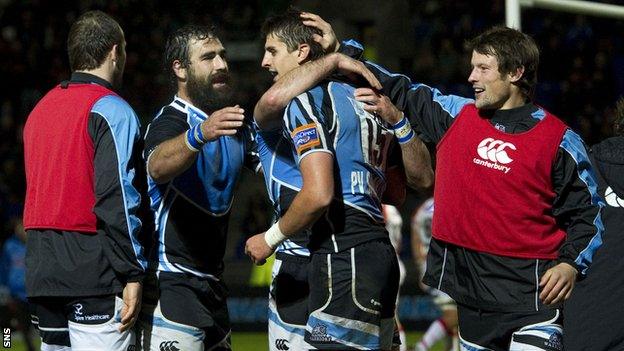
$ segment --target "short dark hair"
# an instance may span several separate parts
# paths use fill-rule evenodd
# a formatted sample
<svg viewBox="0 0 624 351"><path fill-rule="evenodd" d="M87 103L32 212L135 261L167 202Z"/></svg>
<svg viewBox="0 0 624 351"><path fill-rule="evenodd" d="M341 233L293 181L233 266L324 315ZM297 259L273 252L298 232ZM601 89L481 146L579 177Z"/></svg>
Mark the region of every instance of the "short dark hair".
<svg viewBox="0 0 624 351"><path fill-rule="evenodd" d="M614 134L617 136L624 136L624 97L621 97L616 103L616 112L614 122Z"/></svg>
<svg viewBox="0 0 624 351"><path fill-rule="evenodd" d="M318 29L304 25L300 16L302 11L292 7L282 14L272 16L266 19L261 29L262 33L265 38L272 34L285 43L288 51L291 52L297 49L299 45L304 43L310 45L310 53L308 57L311 59L316 59L324 55L323 47L313 39L313 34L323 35Z"/></svg>
<svg viewBox="0 0 624 351"><path fill-rule="evenodd" d="M532 99L537 81L537 71L539 63L539 50L535 42L530 36L515 29L500 26L496 26L486 31L470 41L469 45L470 49L480 54L493 56L497 58L498 64L498 69L501 74L515 73L518 68L524 68L524 72L519 80L515 83L526 98Z"/></svg>
<svg viewBox="0 0 624 351"><path fill-rule="evenodd" d="M165 71L169 74L171 80L175 85L176 77L171 65L175 60L179 60L183 67L187 67L190 62L189 47L190 40L204 40L208 38L212 38L217 39L216 30L214 26L196 25L186 25L172 32L167 39L163 61Z"/></svg>
<svg viewBox="0 0 624 351"><path fill-rule="evenodd" d="M70 67L72 71L81 70L90 70L95 69L101 66L105 60L107 55L114 45L122 46L123 40L123 31L118 22L108 15L101 11L89 11L81 15L72 25L69 32L67 43L68 54Z"/></svg>

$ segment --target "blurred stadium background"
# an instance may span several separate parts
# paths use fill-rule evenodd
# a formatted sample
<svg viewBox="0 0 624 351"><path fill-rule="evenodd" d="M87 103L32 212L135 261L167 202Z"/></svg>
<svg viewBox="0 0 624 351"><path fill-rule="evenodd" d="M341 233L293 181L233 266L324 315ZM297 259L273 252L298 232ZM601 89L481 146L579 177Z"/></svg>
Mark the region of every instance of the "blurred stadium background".
<svg viewBox="0 0 624 351"><path fill-rule="evenodd" d="M114 16L125 30L128 56L121 95L134 107L145 126L171 95L161 63L161 57L167 33L186 23L212 23L218 26L219 35L227 50L230 67L236 86L237 101L250 113L259 95L270 85L271 77L260 66L263 43L258 30L269 13L284 11L290 4L318 14L331 23L340 39L354 38L364 44L366 58L448 93L472 96L472 90L466 80L469 70L469 54L464 48L465 41L490 26L505 23L505 2L501 0L392 0L388 1L358 0L323 1L319 0L192 1L86 0L78 1L0 0L0 134L0 243L13 233L12 220L21 215L25 187L23 169L21 131L29 111L49 88L69 77L65 41L69 26L80 13L90 9L100 9ZM615 100L624 93L624 21L531 9L522 10L523 30L533 36L542 50L536 102L562 118L585 139L589 145L611 135ZM269 269L254 269L243 252L245 237L267 229L270 218L270 210L261 178L247 172L243 175L233 207L226 261L226 281L231 289L229 304L234 331L253 334L234 334L235 346L249 340L255 347L239 349L261 350L266 326L266 300ZM409 332L421 330L440 313L417 285L417 270L411 261L409 238L409 216L423 199L410 192L407 203L401 208L404 222L404 242L402 256L407 264L408 277L402 291L399 313ZM8 326L7 293L0 286L0 326ZM605 3L624 5L624 1L599 1Z"/></svg>

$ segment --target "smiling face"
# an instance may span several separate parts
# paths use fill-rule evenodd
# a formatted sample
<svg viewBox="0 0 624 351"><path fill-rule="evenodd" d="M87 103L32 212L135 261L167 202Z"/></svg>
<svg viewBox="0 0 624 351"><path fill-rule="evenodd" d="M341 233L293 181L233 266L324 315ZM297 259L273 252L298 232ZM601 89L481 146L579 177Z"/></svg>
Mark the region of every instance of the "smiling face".
<svg viewBox="0 0 624 351"><path fill-rule="evenodd" d="M498 62L495 56L483 54L473 51L471 62L472 70L468 80L472 84L475 94L475 104L478 109L484 109L488 110L505 108L509 104L512 94L512 83L508 74L500 74L499 69Z"/></svg>
<svg viewBox="0 0 624 351"><path fill-rule="evenodd" d="M189 44L189 79L192 77L197 80L204 80L212 89L219 90L227 89L229 85L229 74L225 50L219 39L210 37L202 40L192 40Z"/></svg>
<svg viewBox="0 0 624 351"><path fill-rule="evenodd" d="M262 67L268 69L274 76L274 81L279 80L285 74L297 67L301 61L300 50L295 50L289 52L286 44L273 34L269 34L266 39L264 56L262 62Z"/></svg>
<svg viewBox="0 0 624 351"><path fill-rule="evenodd" d="M219 39L212 37L201 40L197 40L193 39L189 44L189 63L187 69L187 77L186 88L192 103L208 113L226 106L231 98L230 76L225 55L225 50Z"/></svg>
<svg viewBox="0 0 624 351"><path fill-rule="evenodd" d="M499 109L504 110L519 107L525 104L527 99L517 84L524 73L524 67L518 67L515 72L507 73L501 73L499 70L498 61L495 55L482 54L474 50L470 62L472 69L467 80L471 83L475 93L475 106L481 110L494 110Z"/></svg>

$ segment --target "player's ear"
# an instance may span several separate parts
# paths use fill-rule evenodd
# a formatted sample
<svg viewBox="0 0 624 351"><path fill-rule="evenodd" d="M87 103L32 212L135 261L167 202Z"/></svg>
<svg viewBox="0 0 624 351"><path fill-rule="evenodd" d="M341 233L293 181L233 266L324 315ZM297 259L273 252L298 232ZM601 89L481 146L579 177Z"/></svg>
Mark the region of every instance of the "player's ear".
<svg viewBox="0 0 624 351"><path fill-rule="evenodd" d="M180 60L174 60L171 67L175 74L178 79L182 81L186 81L187 77L187 69L182 63Z"/></svg>
<svg viewBox="0 0 624 351"><path fill-rule="evenodd" d="M298 53L298 63L300 64L304 62L308 59L310 52L310 46L305 43L301 43L303 44L299 44Z"/></svg>
<svg viewBox="0 0 624 351"><path fill-rule="evenodd" d="M118 59L119 55L119 48L118 44L114 44L112 48L108 54L109 58L113 61L115 61Z"/></svg>
<svg viewBox="0 0 624 351"><path fill-rule="evenodd" d="M521 67L518 67L513 71L509 73L509 78L512 83L519 81L522 77L525 71L524 66L519 66Z"/></svg>

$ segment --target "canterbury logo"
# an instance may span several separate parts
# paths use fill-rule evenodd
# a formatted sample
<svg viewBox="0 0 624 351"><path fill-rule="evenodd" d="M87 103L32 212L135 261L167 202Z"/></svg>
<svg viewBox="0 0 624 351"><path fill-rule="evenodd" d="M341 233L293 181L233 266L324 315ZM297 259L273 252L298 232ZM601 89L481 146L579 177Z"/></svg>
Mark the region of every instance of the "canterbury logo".
<svg viewBox="0 0 624 351"><path fill-rule="evenodd" d="M288 341L285 339L277 339L275 342L275 346L277 350L283 350L285 351L290 349L288 346Z"/></svg>
<svg viewBox="0 0 624 351"><path fill-rule="evenodd" d="M606 191L605 192L605 199L608 205L612 207L624 207L624 199L618 197L611 187L607 187Z"/></svg>
<svg viewBox="0 0 624 351"><path fill-rule="evenodd" d="M516 150L516 146L511 143L493 139L494 138L486 138L480 142L477 148L477 152L479 156L483 159L502 164L507 164L513 161L509 156L505 150L508 148L512 150Z"/></svg>
<svg viewBox="0 0 624 351"><path fill-rule="evenodd" d="M180 343L177 341L163 341L165 342L161 342L159 346L159 351L179 351L181 350L174 345Z"/></svg>
<svg viewBox="0 0 624 351"><path fill-rule="evenodd" d="M504 172L506 175L511 169L511 167L505 166L513 161L507 152L507 150L516 150L516 146L511 143L491 138L486 138L481 141L477 147L477 153L481 159L473 158L473 163L482 166Z"/></svg>

